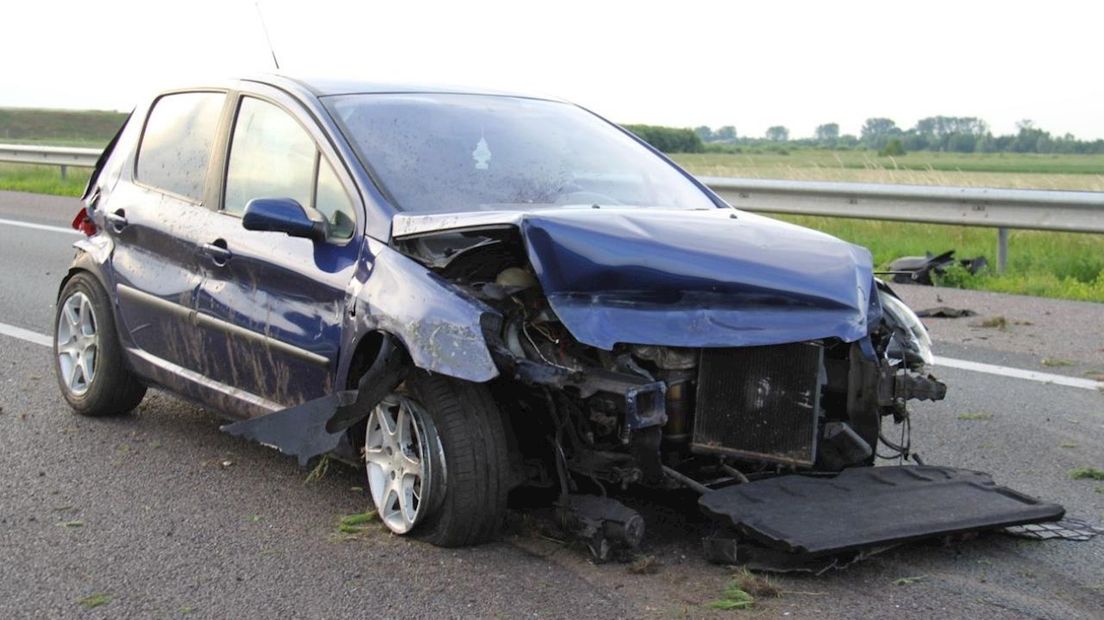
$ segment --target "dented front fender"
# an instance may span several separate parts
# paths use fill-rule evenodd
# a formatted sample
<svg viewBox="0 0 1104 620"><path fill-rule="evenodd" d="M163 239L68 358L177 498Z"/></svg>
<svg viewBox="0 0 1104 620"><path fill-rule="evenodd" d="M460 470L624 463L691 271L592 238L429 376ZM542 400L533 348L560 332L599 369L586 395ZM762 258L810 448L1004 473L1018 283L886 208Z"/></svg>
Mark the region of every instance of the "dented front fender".
<svg viewBox="0 0 1104 620"><path fill-rule="evenodd" d="M361 280L353 286L353 330L358 336L375 330L391 334L402 342L414 366L432 372L474 382L486 382L499 374L481 328L481 321L486 314L498 316L498 312L480 301L473 299L423 266L381 243L369 240L369 262Z"/></svg>

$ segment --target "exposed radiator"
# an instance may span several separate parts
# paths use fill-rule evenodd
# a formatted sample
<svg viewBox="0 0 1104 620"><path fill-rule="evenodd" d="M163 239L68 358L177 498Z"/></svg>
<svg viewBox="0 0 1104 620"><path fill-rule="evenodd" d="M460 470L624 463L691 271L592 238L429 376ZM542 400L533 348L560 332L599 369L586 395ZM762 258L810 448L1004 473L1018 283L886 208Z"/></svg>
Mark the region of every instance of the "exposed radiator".
<svg viewBox="0 0 1104 620"><path fill-rule="evenodd" d="M823 348L815 344L800 343L786 345L702 350L699 370L692 445L696 451L725 454L745 459L811 466L816 459L816 435L822 376Z"/></svg>

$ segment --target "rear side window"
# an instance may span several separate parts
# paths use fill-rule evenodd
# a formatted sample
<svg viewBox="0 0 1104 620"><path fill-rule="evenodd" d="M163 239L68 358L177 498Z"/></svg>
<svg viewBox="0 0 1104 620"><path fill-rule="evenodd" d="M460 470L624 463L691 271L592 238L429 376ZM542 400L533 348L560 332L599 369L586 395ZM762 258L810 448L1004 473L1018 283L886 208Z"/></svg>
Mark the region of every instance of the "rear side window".
<svg viewBox="0 0 1104 620"><path fill-rule="evenodd" d="M221 93L181 93L163 96L156 101L147 121L138 154L137 177L142 183L189 199L198 203L203 199L209 165L225 95Z"/></svg>

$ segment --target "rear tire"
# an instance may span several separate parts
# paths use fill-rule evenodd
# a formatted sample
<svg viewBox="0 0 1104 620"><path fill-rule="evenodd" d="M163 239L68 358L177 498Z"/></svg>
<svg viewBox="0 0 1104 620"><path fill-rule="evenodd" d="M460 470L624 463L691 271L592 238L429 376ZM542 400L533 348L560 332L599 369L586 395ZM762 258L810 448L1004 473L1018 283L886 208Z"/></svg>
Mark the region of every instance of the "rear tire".
<svg viewBox="0 0 1104 620"><path fill-rule="evenodd" d="M398 396L386 398L369 417L366 440L366 456L370 490L382 520L392 531L402 534L410 533L435 545L449 547L475 545L496 538L505 516L509 476L509 465L505 432L497 406L485 386L415 370L408 377ZM403 512L393 492L400 489L387 481L402 481L405 477L413 482L416 508ZM384 409L389 410L388 426L410 429L396 431L392 438L383 439L378 419ZM413 458L405 460L392 455L397 446ZM401 439L417 435L415 442ZM410 505L412 495L407 494L404 500ZM416 461L420 466L411 473Z"/></svg>
<svg viewBox="0 0 1104 620"><path fill-rule="evenodd" d="M146 388L127 367L118 338L111 306L106 293L93 275L81 271L68 280L59 295L54 324L54 350L55 372L62 395L76 413L95 417L125 414L138 406L145 394Z"/></svg>

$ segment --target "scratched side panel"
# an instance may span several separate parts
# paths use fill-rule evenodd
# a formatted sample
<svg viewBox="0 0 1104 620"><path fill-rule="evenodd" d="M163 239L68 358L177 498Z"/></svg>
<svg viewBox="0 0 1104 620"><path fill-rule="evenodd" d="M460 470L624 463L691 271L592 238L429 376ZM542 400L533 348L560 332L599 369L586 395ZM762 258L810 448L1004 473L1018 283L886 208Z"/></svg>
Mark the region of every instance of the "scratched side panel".
<svg viewBox="0 0 1104 620"><path fill-rule="evenodd" d="M197 265L196 247L199 231L195 226L197 217L201 218L208 210L179 199L129 183L120 183L103 209L112 212L125 212L128 223L121 231L106 233L115 240L112 262L121 323L130 339L137 347L154 356L192 370L200 370L203 354L194 337L194 328L182 319L192 308L201 277Z"/></svg>
<svg viewBox="0 0 1104 620"><path fill-rule="evenodd" d="M204 279L197 299L198 321L208 360L204 374L220 382L247 391L288 407L331 393L333 386L341 340L347 286L354 273L359 249L355 242L343 246L315 242L278 233L244 230L240 218L212 212L208 227L208 240L223 239L233 257L223 266L203 260Z"/></svg>

